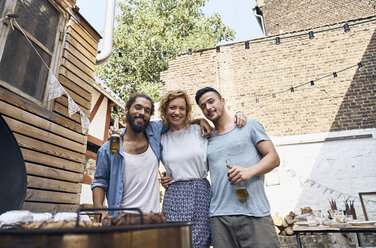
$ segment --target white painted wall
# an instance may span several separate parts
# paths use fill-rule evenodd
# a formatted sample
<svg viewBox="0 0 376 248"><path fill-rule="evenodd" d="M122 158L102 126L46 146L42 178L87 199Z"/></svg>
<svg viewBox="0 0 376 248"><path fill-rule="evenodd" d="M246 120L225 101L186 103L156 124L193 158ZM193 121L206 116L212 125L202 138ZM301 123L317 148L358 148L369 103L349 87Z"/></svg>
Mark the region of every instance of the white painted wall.
<svg viewBox="0 0 376 248"><path fill-rule="evenodd" d="M105 96L95 116L92 121L91 120L90 127L88 133L90 135L101 140L103 140L104 136L104 131L106 120L107 107L108 103L108 98L106 97ZM95 89L92 93L92 97L93 101L92 108L93 108L98 99L100 95L101 94L97 91Z"/></svg>
<svg viewBox="0 0 376 248"><path fill-rule="evenodd" d="M272 215L278 211L282 217L292 211L300 214L300 208L308 206L315 210L320 209L325 212L330 209L329 199L336 199L338 209L345 209L344 202L349 196L351 200L355 200L355 206L358 219L364 219L363 213L358 193L361 192L376 192L376 129L367 129L363 130L357 130L338 132L325 133L272 138L281 159L281 164L277 169L266 176L266 182L279 183L279 185L270 186L266 186L267 195L271 205L271 211ZM369 219L376 220L376 197L368 198L367 205L367 212ZM354 135L355 139L338 139L334 141L324 141L325 138L342 137L348 137ZM358 135L372 135L372 137L364 138Z"/></svg>

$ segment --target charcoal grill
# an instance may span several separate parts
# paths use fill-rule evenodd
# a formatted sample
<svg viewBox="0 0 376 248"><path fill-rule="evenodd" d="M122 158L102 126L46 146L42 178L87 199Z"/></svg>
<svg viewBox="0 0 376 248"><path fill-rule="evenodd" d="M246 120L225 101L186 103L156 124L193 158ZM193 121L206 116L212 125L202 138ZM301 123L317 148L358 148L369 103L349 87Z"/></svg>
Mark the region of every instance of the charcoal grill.
<svg viewBox="0 0 376 248"><path fill-rule="evenodd" d="M17 142L12 132L3 118L0 114L0 173L1 177L0 184L0 214L10 210L14 210L21 209L25 199L27 187L27 183L26 170L24 160Z"/></svg>
<svg viewBox="0 0 376 248"><path fill-rule="evenodd" d="M48 248L53 247L60 248L64 247L75 248L106 248L115 247L138 248L192 248L191 237L191 227L194 222L172 222L174 223L156 224L141 224L130 226L116 226L104 227L82 228L75 228L40 230L0 230L0 247L13 247ZM83 209L86 211L92 211L98 209ZM111 210L120 210L118 209L108 209Z"/></svg>

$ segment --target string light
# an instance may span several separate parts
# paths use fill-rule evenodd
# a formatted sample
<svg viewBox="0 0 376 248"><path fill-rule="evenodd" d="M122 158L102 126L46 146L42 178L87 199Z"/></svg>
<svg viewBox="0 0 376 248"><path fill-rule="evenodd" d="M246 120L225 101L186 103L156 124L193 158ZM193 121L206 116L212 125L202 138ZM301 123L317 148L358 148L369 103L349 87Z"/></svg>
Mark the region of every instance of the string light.
<svg viewBox="0 0 376 248"><path fill-rule="evenodd" d="M245 44L245 49L249 49L249 41L246 41Z"/></svg>
<svg viewBox="0 0 376 248"><path fill-rule="evenodd" d="M344 28L344 32L349 32L350 30L349 25L347 23L343 26Z"/></svg>
<svg viewBox="0 0 376 248"><path fill-rule="evenodd" d="M309 39L313 39L314 38L314 34L313 31L310 31L309 34Z"/></svg>
<svg viewBox="0 0 376 248"><path fill-rule="evenodd" d="M282 42L280 42L280 37L276 37L275 40L275 44L278 45Z"/></svg>
<svg viewBox="0 0 376 248"><path fill-rule="evenodd" d="M260 99L262 99L270 97L270 96L274 98L275 95L290 91L290 92L294 92L295 89L299 87L301 87L307 84L309 84L314 87L315 83L313 82L318 81L331 76L337 77L338 76L337 74L338 72L342 72L352 68L358 66L358 68L362 68L363 67L363 63L367 63L367 62L376 60L376 56L373 57L367 60L361 61L358 63L354 65L352 65L337 72L331 73L329 74L308 82L303 83L289 88L289 89L284 90L277 92L272 93L261 97L257 97L256 99L256 103L258 103Z"/></svg>
<svg viewBox="0 0 376 248"><path fill-rule="evenodd" d="M344 29L344 32L349 32L350 30L350 26L353 26L362 24L370 22L376 21L376 18L367 20L363 21L360 21L356 23L350 24L350 25L346 23L346 24L336 27L315 31L316 32L310 31L308 34L310 39L314 39L314 33L318 33L325 32L338 29ZM275 41L276 46L277 45L281 44L281 37L276 37L274 38L257 40L255 41L247 41L244 43L245 49L249 49L249 45L252 44L260 43L264 42ZM291 38L307 35L307 33L303 33L301 34L292 35L288 36L284 36L282 39L286 39ZM180 50L168 50L165 52L175 54L182 53L186 53L187 50L184 51ZM220 46L238 46L243 44L241 43L236 43L234 44L225 44ZM211 49L214 47L208 47L206 48L201 48L194 50L192 50L192 54L194 51ZM126 54L137 53L139 53L136 51L130 51L128 52L122 51L122 55ZM150 55L151 52L156 53L161 53L164 51L148 51ZM216 52L220 52L220 47L216 45ZM10 14L6 17L13 18ZM191 55L191 54L188 48L188 54Z"/></svg>
<svg viewBox="0 0 376 248"><path fill-rule="evenodd" d="M359 62L357 65L359 69L360 70L361 70L363 66L362 63L363 62Z"/></svg>
<svg viewBox="0 0 376 248"><path fill-rule="evenodd" d="M216 52L219 53L220 51L220 46L217 46L216 48Z"/></svg>
<svg viewBox="0 0 376 248"><path fill-rule="evenodd" d="M143 56L143 52L141 50L139 53L139 58L142 58Z"/></svg>
<svg viewBox="0 0 376 248"><path fill-rule="evenodd" d="M163 51L163 57L166 58L167 58L167 51Z"/></svg>
<svg viewBox="0 0 376 248"><path fill-rule="evenodd" d="M188 51L188 55L192 55L192 48L189 48Z"/></svg>
<svg viewBox="0 0 376 248"><path fill-rule="evenodd" d="M123 57L122 53L120 52L118 52L119 57Z"/></svg>

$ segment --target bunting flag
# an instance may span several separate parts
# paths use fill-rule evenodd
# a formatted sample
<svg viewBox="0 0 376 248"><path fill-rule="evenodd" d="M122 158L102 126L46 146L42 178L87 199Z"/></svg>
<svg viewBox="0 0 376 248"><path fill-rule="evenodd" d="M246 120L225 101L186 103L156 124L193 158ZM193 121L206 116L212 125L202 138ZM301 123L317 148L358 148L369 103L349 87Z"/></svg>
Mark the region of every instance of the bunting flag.
<svg viewBox="0 0 376 248"><path fill-rule="evenodd" d="M278 169L282 171L283 171L287 174L288 174L292 177L297 177L301 181L301 185L308 185L313 188L314 187L315 187L324 193L328 192L330 194L336 193L337 197L336 199L338 199L342 196L346 197L350 197L353 199L358 199L360 202L360 197L341 192L332 188L326 186L310 178L308 178L304 180L302 176L299 176L295 171L290 168L286 168L285 169L286 165L283 166ZM367 205L369 202L376 203L376 201L375 200L367 199L368 200L363 199L363 200Z"/></svg>
<svg viewBox="0 0 376 248"><path fill-rule="evenodd" d="M76 103L74 101L69 95L67 95L68 99L68 109L69 115L70 117L77 112L81 110L80 109Z"/></svg>
<svg viewBox="0 0 376 248"><path fill-rule="evenodd" d="M90 124L89 118L87 117L64 88L46 63L41 56L27 36L21 26L17 22L14 18L6 16L10 19L11 26L14 31L14 23L22 33L38 56L49 71L48 92L48 100L49 102L65 94L68 99L68 111L70 118L74 114L78 112L80 115L82 131L85 134L89 128Z"/></svg>
<svg viewBox="0 0 376 248"><path fill-rule="evenodd" d="M322 188L324 189L323 193L329 191L330 194L335 193L336 193L338 199L342 196L346 197L347 198L352 197L350 198L357 199L361 200L360 199L358 196L355 196L345 193L339 191L323 185L312 179L308 178L305 182L305 184L309 184L312 188L315 184L317 188ZM372 202L376 203L376 201L374 200L367 200L364 202L369 203L367 202Z"/></svg>
<svg viewBox="0 0 376 248"><path fill-rule="evenodd" d="M52 72L50 72L49 81L49 86L48 101L50 101L63 95L65 92L64 88L62 87L60 83Z"/></svg>

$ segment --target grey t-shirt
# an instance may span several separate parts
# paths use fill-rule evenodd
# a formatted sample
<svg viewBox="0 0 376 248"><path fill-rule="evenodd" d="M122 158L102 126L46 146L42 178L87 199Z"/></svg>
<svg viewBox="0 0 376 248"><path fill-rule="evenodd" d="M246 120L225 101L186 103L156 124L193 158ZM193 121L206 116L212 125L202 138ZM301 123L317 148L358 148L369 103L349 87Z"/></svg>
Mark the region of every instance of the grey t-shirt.
<svg viewBox="0 0 376 248"><path fill-rule="evenodd" d="M176 132L171 132L169 131L161 135L161 143L163 147L161 156L161 160L166 169L166 175L173 178L173 182L207 178L207 159L206 155L207 145L207 139L201 136L200 125L191 125Z"/></svg>
<svg viewBox="0 0 376 248"><path fill-rule="evenodd" d="M230 159L232 165L245 167L249 167L259 162L262 157L258 151L256 146L258 142L265 140L270 140L261 124L257 121L253 119L248 119L246 125L241 128L236 126L230 131L224 134L218 135L213 132L208 141L208 159L210 171L212 194L210 208L210 216L233 215L243 215L261 217L270 215L270 207L264 189L264 176L256 176L245 182L249 196L245 202L239 201L234 187L229 183L227 175L228 169L226 166L226 159Z"/></svg>

